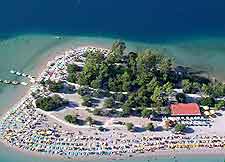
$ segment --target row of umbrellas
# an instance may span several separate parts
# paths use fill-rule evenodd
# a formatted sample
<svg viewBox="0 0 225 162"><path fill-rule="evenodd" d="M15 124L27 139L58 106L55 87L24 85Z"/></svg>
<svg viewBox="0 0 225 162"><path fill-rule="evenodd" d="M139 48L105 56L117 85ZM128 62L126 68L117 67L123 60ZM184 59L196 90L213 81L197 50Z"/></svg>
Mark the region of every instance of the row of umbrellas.
<svg viewBox="0 0 225 162"><path fill-rule="evenodd" d="M204 115L208 116L213 115L215 114L215 110L211 109L207 106L203 106L203 108L205 111L204 110Z"/></svg>

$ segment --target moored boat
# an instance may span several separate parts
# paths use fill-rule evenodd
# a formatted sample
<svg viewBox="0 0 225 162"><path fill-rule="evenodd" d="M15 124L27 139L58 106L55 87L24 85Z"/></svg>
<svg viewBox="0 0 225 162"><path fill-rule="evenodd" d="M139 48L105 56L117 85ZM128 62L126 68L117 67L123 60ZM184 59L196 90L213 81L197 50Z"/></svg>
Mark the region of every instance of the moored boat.
<svg viewBox="0 0 225 162"><path fill-rule="evenodd" d="M25 82L21 82L20 84L22 85L26 85L25 86L29 84Z"/></svg>
<svg viewBox="0 0 225 162"><path fill-rule="evenodd" d="M15 72L17 73L15 74L20 76L22 74L19 72Z"/></svg>
<svg viewBox="0 0 225 162"><path fill-rule="evenodd" d="M4 80L3 82L7 84L10 84L12 82L8 80Z"/></svg>
<svg viewBox="0 0 225 162"><path fill-rule="evenodd" d="M28 75L24 73L22 73L23 78L24 77L27 77Z"/></svg>
<svg viewBox="0 0 225 162"><path fill-rule="evenodd" d="M11 70L10 69L10 73L15 74L16 72L17 71Z"/></svg>
<svg viewBox="0 0 225 162"><path fill-rule="evenodd" d="M12 84L16 85L20 83L17 81L12 81Z"/></svg>

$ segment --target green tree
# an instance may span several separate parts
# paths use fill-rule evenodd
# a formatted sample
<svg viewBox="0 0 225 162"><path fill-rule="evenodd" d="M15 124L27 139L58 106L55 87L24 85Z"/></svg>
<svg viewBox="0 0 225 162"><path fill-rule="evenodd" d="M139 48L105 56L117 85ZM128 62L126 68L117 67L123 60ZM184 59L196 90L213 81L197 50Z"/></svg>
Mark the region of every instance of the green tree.
<svg viewBox="0 0 225 162"><path fill-rule="evenodd" d="M71 64L67 65L67 71L69 74L76 73L76 72L81 70L81 69L78 65L74 64Z"/></svg>
<svg viewBox="0 0 225 162"><path fill-rule="evenodd" d="M64 118L66 121L72 124L77 124L77 117L75 116L70 115L66 115Z"/></svg>
<svg viewBox="0 0 225 162"><path fill-rule="evenodd" d="M47 81L47 83L48 87L51 92L60 92L60 89L61 91L64 86L62 82L58 82L50 81L51 80Z"/></svg>
<svg viewBox="0 0 225 162"><path fill-rule="evenodd" d="M138 66L137 71L140 73L145 73L147 74L155 72L160 61L162 57L160 54L155 51L151 49L148 49L138 54L137 63L137 68Z"/></svg>
<svg viewBox="0 0 225 162"><path fill-rule="evenodd" d="M147 88L148 92L153 93L156 87L160 87L160 83L158 82L156 77L155 77L147 84Z"/></svg>
<svg viewBox="0 0 225 162"><path fill-rule="evenodd" d="M98 78L97 78L91 82L91 87L96 89L100 89L102 86L102 80Z"/></svg>
<svg viewBox="0 0 225 162"><path fill-rule="evenodd" d="M209 85L205 84L203 84L201 88L201 91L206 95L210 95L212 90L211 89Z"/></svg>
<svg viewBox="0 0 225 162"><path fill-rule="evenodd" d="M201 90L201 84L197 82L193 82L192 87L192 93L200 92Z"/></svg>
<svg viewBox="0 0 225 162"><path fill-rule="evenodd" d="M141 112L141 116L145 118L148 118L152 115L153 111L146 108L144 108Z"/></svg>
<svg viewBox="0 0 225 162"><path fill-rule="evenodd" d="M154 92L152 96L151 97L152 102L153 101L155 106L158 107L164 106L163 105L165 101L166 101L165 96L162 92L162 87L158 87L158 85L154 90Z"/></svg>
<svg viewBox="0 0 225 162"><path fill-rule="evenodd" d="M78 90L78 94L82 96L85 96L90 95L91 91L89 87L85 86L84 87L80 87Z"/></svg>
<svg viewBox="0 0 225 162"><path fill-rule="evenodd" d="M112 46L110 53L108 55L107 60L108 62L114 64L112 63L117 63L122 61L122 56L123 58L124 51L126 48L126 46L124 42L120 41L115 41Z"/></svg>
<svg viewBox="0 0 225 162"><path fill-rule="evenodd" d="M162 86L164 87L162 88L164 92L168 95L172 93L173 91L173 84L169 82L168 82Z"/></svg>
<svg viewBox="0 0 225 162"><path fill-rule="evenodd" d="M115 100L121 102L125 102L127 100L127 96L125 94L121 93L115 93L113 96Z"/></svg>
<svg viewBox="0 0 225 162"><path fill-rule="evenodd" d="M130 70L133 77L136 75L137 71L137 60L138 54L134 52L130 52L128 56L128 64L127 65Z"/></svg>
<svg viewBox="0 0 225 162"><path fill-rule="evenodd" d="M187 93L191 93L192 87L192 83L187 79L183 80L182 81L182 87L184 92Z"/></svg>
<svg viewBox="0 0 225 162"><path fill-rule="evenodd" d="M219 102L215 104L215 108L218 110L220 110L220 109L225 107L225 101L223 100L219 100L221 101L217 101Z"/></svg>
<svg viewBox="0 0 225 162"><path fill-rule="evenodd" d="M186 101L186 95L183 93L177 93L176 95L176 99L178 102L179 103L185 103Z"/></svg>
<svg viewBox="0 0 225 162"><path fill-rule="evenodd" d="M200 100L200 104L203 106L207 106L214 107L215 105L215 101L213 97L205 97L207 98L203 98Z"/></svg>
<svg viewBox="0 0 225 162"><path fill-rule="evenodd" d="M104 101L104 103L103 107L106 108L112 108L115 104L115 102L113 98L111 97L107 99Z"/></svg>
<svg viewBox="0 0 225 162"><path fill-rule="evenodd" d="M125 103L126 104L122 105L122 110L123 110L120 114L121 117L126 117L130 116L132 112L132 108L130 107Z"/></svg>
<svg viewBox="0 0 225 162"><path fill-rule="evenodd" d="M56 110L56 109L65 105L68 104L68 101L67 101L63 99L59 96L57 95L52 96L50 97L51 96L40 98L39 98L35 101L36 105L36 107L46 111L51 111Z"/></svg>
<svg viewBox="0 0 225 162"><path fill-rule="evenodd" d="M92 107L93 103L92 105L92 101L91 97L85 96L83 96L82 99L83 99L82 106L91 107Z"/></svg>
<svg viewBox="0 0 225 162"><path fill-rule="evenodd" d="M182 124L179 123L175 125L175 132L184 132L186 128L187 127L183 124Z"/></svg>
<svg viewBox="0 0 225 162"><path fill-rule="evenodd" d="M171 70L172 66L174 63L173 59L171 59L167 57L163 56L160 60L159 67L161 75L162 74L164 82L165 81L169 80L168 79L169 73Z"/></svg>
<svg viewBox="0 0 225 162"><path fill-rule="evenodd" d="M90 82L96 79L96 78L99 74L100 66L104 60L104 56L100 53L98 52L94 52L96 53L89 54L86 59L85 64L82 71L79 76L78 83L82 85L89 85L92 83Z"/></svg>
<svg viewBox="0 0 225 162"><path fill-rule="evenodd" d="M211 94L213 97L221 97L225 95L225 84L224 84L220 82L217 82L213 84L213 90Z"/></svg>
<svg viewBox="0 0 225 162"><path fill-rule="evenodd" d="M77 83L78 79L77 74L75 73L69 73L67 79L67 81L73 83Z"/></svg>

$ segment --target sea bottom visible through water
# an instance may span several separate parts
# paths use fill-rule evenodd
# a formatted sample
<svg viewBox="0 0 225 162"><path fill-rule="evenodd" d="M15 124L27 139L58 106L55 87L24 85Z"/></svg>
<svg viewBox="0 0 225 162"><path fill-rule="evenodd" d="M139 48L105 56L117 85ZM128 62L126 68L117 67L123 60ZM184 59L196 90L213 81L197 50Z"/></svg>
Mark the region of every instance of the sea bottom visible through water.
<svg viewBox="0 0 225 162"><path fill-rule="evenodd" d="M111 44L115 39L111 38L80 36L61 36L59 39L56 35L38 34L26 34L0 40L0 79L17 79L27 81L9 73L10 69L14 69L32 74L36 76L44 66L48 59L58 54L62 53L65 49L91 45L94 46L110 48ZM160 49L163 53L176 58L178 64L182 64L205 71L207 71L212 75L222 80L225 80L225 66L224 62L225 58L225 38L203 38L199 39L193 39L182 41L174 41L159 44L147 43L124 40L127 44L127 51L140 51L146 48L155 48ZM25 93L28 87L20 86L16 87L3 85L1 83L0 88L0 114L2 115L16 103ZM39 157L21 153L0 144L0 162L37 162L41 161L46 162L53 161L44 157ZM134 162L142 162L146 161L151 162L157 161L158 162L213 162L224 162L224 157L177 157L176 159L163 157L161 158L145 158L142 160L134 160Z"/></svg>

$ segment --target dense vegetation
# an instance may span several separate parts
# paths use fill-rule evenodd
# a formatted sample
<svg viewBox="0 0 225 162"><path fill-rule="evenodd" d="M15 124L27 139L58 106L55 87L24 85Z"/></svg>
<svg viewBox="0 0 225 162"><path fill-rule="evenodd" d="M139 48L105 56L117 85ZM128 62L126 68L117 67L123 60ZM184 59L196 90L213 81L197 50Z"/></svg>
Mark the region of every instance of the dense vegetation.
<svg viewBox="0 0 225 162"><path fill-rule="evenodd" d="M68 104L68 101L67 101L63 99L59 96L57 95L52 96L50 98L50 96L37 99L36 101L36 105L37 107L43 109L41 110L49 111L56 110L56 109L65 105Z"/></svg>
<svg viewBox="0 0 225 162"><path fill-rule="evenodd" d="M110 52L107 57L106 57L99 52L94 52L86 53L86 59L84 67L82 69L74 65L68 66L67 70L69 74L68 81L85 86L77 92L83 96L90 95L89 87L94 88L96 97L97 96L111 97L104 101L104 108L109 108L120 107L124 111L119 114L122 116L127 116L134 113L144 117L148 117L153 114L160 114L169 112L167 109L160 109L169 105L169 98L174 88L182 88L185 93L197 93L207 95L214 97L225 96L225 85L218 82L213 83L208 79L198 76L187 71L178 69L175 65L174 59L168 57L153 49L149 49L138 52L125 52L126 46L124 42L116 41L113 45ZM178 102L185 102L185 94L180 94L176 96ZM89 99L85 98L83 105L92 106ZM99 110L96 110L95 114L100 114ZM151 110L145 109L149 107L153 108Z"/></svg>
<svg viewBox="0 0 225 162"><path fill-rule="evenodd" d="M64 87L63 83L59 81L60 82L57 82L49 80L45 81L43 79L40 83L45 86L48 87L49 90L54 93L60 92L63 88Z"/></svg>

